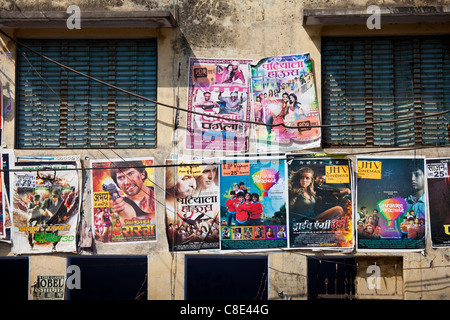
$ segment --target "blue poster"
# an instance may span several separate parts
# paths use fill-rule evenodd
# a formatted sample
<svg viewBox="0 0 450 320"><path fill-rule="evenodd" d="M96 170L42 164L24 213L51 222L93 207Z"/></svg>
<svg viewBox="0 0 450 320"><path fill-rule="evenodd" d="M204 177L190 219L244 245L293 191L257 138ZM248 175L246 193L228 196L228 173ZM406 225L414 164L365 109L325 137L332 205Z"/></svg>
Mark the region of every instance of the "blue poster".
<svg viewBox="0 0 450 320"><path fill-rule="evenodd" d="M220 194L221 216L220 222L221 228L221 250L233 250L287 248L287 218L286 202L287 196L285 159L266 157L268 158L238 158L222 159L220 167Z"/></svg>
<svg viewBox="0 0 450 320"><path fill-rule="evenodd" d="M426 202L426 182L424 172L424 157L413 157L379 158L365 157L357 159L357 195L356 199L357 205L356 221L357 235L357 249L362 250L388 251L403 250L425 250Z"/></svg>

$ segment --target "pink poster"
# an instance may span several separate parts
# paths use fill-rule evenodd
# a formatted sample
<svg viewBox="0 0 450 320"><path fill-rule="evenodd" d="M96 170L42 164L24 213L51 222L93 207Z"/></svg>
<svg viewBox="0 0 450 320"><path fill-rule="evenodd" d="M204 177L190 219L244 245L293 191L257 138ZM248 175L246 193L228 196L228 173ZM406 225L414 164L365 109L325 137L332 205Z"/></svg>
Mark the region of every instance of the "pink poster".
<svg viewBox="0 0 450 320"><path fill-rule="evenodd" d="M187 117L186 147L189 149L202 150L244 151L248 149L249 124L235 120L251 121L251 114L249 96L249 68L248 63L252 60L220 59L191 58L189 67L188 110L194 112L188 112Z"/></svg>

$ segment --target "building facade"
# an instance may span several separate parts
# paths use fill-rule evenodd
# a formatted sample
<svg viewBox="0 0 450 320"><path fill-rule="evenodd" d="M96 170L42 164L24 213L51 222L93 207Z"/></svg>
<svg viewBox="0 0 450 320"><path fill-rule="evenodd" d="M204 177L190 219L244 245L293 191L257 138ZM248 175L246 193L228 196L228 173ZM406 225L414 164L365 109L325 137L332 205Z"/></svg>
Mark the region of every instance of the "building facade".
<svg viewBox="0 0 450 320"><path fill-rule="evenodd" d="M266 298L273 300L288 299L339 298L412 300L416 299L449 300L449 249L432 247L429 231L422 251L375 252L311 250L302 249L223 253L211 251L171 252L168 246L165 221L165 161L175 154L207 158L224 157L231 152L220 150L192 150L187 148L189 65L190 58L247 59L256 62L267 57L309 53L311 61L320 117L323 126L320 146L306 151L345 154L354 161L360 155L437 158L449 156L450 70L450 7L443 1L420 1L411 6L409 1L395 1L387 7L385 1L374 1L372 9L365 1L291 1L287 0L253 1L76 1L55 3L51 1L23 1L3 4L0 16L2 55L0 79L3 87L3 149L13 150L15 156L80 156L81 168L90 168L92 159L126 159L152 157L156 165L153 169L157 242L109 244L93 240L92 248L73 253L13 255L10 242L0 242L0 256L16 259L25 256L28 260L28 297L33 300L32 285L41 275L68 276L68 266L77 264L73 258L80 257L141 256L147 261L147 299L182 300L190 297L187 285L190 270L200 256L211 261L220 257L261 258L268 271ZM87 201L85 209L87 224L93 224L91 214L92 204ZM382 125L350 126L351 123L381 121ZM251 140L243 154L255 154L257 150ZM321 266L336 271L329 276L317 271ZM350 275L338 275L338 266L346 266ZM351 290L337 288L336 280L352 286ZM66 68L44 59L33 51L64 64ZM90 170L80 170L83 182ZM402 117L410 117L408 122L395 122ZM306 152L297 148L294 153ZM69 68L82 73L76 75Z"/></svg>

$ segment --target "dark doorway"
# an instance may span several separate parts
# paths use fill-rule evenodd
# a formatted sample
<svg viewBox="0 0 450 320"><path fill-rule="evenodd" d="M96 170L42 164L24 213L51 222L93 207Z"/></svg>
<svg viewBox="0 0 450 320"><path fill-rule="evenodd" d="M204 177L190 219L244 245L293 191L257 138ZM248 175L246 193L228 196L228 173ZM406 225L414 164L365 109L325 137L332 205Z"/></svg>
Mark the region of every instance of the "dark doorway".
<svg viewBox="0 0 450 320"><path fill-rule="evenodd" d="M185 300L268 300L268 260L267 256L260 255L256 256L226 256L200 255L185 255Z"/></svg>
<svg viewBox="0 0 450 320"><path fill-rule="evenodd" d="M319 299L355 299L356 258L339 258L331 257L324 258L308 257L308 299L312 300Z"/></svg>
<svg viewBox="0 0 450 320"><path fill-rule="evenodd" d="M24 301L28 300L28 290L29 268L29 262L28 257L0 257L0 272L1 276L0 285L0 301L11 300L20 301Z"/></svg>
<svg viewBox="0 0 450 320"><path fill-rule="evenodd" d="M74 265L79 267L81 288L66 289L66 299L71 300L147 300L148 285L147 278L147 256L87 256L85 257L72 257L68 258L68 266ZM76 272L67 275L67 282Z"/></svg>

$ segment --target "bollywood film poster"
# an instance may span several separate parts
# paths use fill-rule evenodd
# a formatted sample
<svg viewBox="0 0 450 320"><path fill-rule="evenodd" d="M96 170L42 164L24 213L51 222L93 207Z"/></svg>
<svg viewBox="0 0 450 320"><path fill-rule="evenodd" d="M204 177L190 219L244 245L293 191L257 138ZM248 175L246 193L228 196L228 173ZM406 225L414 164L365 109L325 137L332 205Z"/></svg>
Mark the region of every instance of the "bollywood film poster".
<svg viewBox="0 0 450 320"><path fill-rule="evenodd" d="M309 54L300 54L265 58L256 65L251 67L251 90L254 121L269 125L255 125L254 134L257 152L268 151L282 151L320 147L321 131L319 127L308 128L308 126L319 125L319 113L311 61Z"/></svg>
<svg viewBox="0 0 450 320"><path fill-rule="evenodd" d="M397 157L393 158L383 157L357 157L356 200L356 215L355 219L357 234L357 250L388 251L411 250L425 250L426 216L426 195L425 162L423 157L415 157Z"/></svg>
<svg viewBox="0 0 450 320"><path fill-rule="evenodd" d="M92 219L94 226L94 239L99 242L110 243L149 242L156 240L155 188L153 171L154 159L150 157L148 158L118 159L99 159L91 160Z"/></svg>
<svg viewBox="0 0 450 320"><path fill-rule="evenodd" d="M219 191L219 166L216 159L181 160L171 159L166 161L165 184L166 200L166 230L169 248L170 251L186 251L219 249L219 216L220 212Z"/></svg>
<svg viewBox="0 0 450 320"><path fill-rule="evenodd" d="M11 169L11 219L12 223L11 232L12 253L17 254L28 254L58 252L76 252L76 236L79 218L80 186L78 169L80 165L79 161L16 161Z"/></svg>
<svg viewBox="0 0 450 320"><path fill-rule="evenodd" d="M287 197L286 178L286 160L282 158L263 157L233 158L228 159L221 159L220 174L220 202L221 206L220 221L221 250L259 250L279 248L287 248L287 214L286 201Z"/></svg>
<svg viewBox="0 0 450 320"><path fill-rule="evenodd" d="M189 71L188 100L187 109L194 112L187 112L187 126L186 137L187 149L206 150L243 151L248 150L248 135L250 125L235 120L250 121L251 117L249 90L249 70L248 63L252 60L224 59L190 58Z"/></svg>
<svg viewBox="0 0 450 320"><path fill-rule="evenodd" d="M450 247L450 178L449 176L450 158L430 158L426 160L426 172L428 192L428 199L430 226L432 246L437 248L440 247Z"/></svg>
<svg viewBox="0 0 450 320"><path fill-rule="evenodd" d="M289 226L289 247L294 248L321 249L337 249L341 250L352 249L354 245L353 234L353 221L351 164L349 159L339 158L306 158L294 155L287 155L288 173Z"/></svg>

